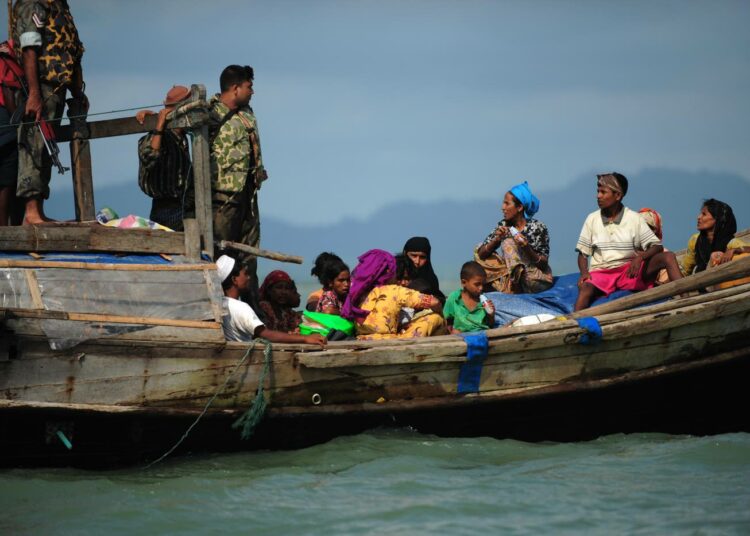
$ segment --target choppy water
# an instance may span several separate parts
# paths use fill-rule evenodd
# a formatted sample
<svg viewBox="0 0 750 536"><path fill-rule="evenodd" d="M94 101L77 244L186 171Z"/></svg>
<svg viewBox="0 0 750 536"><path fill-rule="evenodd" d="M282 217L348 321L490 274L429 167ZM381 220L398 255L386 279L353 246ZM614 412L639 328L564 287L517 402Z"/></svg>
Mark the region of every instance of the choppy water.
<svg viewBox="0 0 750 536"><path fill-rule="evenodd" d="M624 534L750 534L750 434L730 434L702 438L653 434L612 436L585 443L535 444L493 439L444 439L403 430L379 430L302 450L175 458L145 471L139 468L104 472L74 470L20 469L0 471L0 534L180 534L489 534L591 533Z"/></svg>

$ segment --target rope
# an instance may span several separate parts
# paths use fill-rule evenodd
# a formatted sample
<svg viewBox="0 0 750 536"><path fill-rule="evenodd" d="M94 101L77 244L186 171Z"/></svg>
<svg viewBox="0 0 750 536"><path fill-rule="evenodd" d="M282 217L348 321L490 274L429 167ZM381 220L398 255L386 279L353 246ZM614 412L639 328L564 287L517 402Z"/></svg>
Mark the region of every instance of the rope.
<svg viewBox="0 0 750 536"><path fill-rule="evenodd" d="M249 439L253 434L257 426L265 413L267 402L264 395L264 385L266 376L270 369L271 357L272 353L271 344L267 342L264 351L264 365L259 378L256 396L248 410L238 419L233 423L232 428L235 429L241 428L241 438L245 440Z"/></svg>
<svg viewBox="0 0 750 536"><path fill-rule="evenodd" d="M245 362L251 353L255 345L257 339L253 339L246 352L232 371L227 377L224 382L217 390L209 400L201 412L176 443L168 450L158 458L145 466L144 469L148 469L161 462L176 450L188 436L193 429L207 412L209 408L214 401L224 390L233 376ZM262 387L265 376L270 366L271 345L269 341L265 341L264 357L265 359L264 368L261 373L258 393L262 398ZM257 405L257 397L251 407L251 409ZM263 400L263 410L265 410L265 400ZM247 415L248 411L242 418ZM253 433L251 428L250 434ZM253 426L257 425L257 421Z"/></svg>

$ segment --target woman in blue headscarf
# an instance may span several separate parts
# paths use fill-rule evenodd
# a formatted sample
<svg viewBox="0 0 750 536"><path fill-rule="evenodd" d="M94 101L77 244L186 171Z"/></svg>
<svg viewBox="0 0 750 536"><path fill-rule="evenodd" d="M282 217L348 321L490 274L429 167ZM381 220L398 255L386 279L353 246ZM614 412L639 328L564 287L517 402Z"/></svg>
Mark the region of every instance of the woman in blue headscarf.
<svg viewBox="0 0 750 536"><path fill-rule="evenodd" d="M540 221L533 218L540 206L539 199L532 193L529 184L525 181L506 192L502 204L503 219L497 226L475 250L475 260L483 266L487 274L487 290L493 290L509 293L533 293L545 290L552 286L553 278L549 262L549 234L546 226Z"/></svg>

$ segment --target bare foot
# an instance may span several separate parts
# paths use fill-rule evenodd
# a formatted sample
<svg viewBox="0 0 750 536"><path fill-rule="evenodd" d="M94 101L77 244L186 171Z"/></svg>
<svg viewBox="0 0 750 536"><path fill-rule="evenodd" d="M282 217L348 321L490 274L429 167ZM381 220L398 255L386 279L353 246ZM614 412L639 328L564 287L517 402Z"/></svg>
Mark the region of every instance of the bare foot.
<svg viewBox="0 0 750 536"><path fill-rule="evenodd" d="M27 198L25 205L25 213L22 225L41 225L58 223L56 221L45 216L44 209L44 200L40 197L35 197Z"/></svg>
<svg viewBox="0 0 750 536"><path fill-rule="evenodd" d="M35 218L29 217L24 217L22 224L23 226L34 225L53 225L59 223L57 220L52 219L45 216L40 217L42 218L34 217Z"/></svg>

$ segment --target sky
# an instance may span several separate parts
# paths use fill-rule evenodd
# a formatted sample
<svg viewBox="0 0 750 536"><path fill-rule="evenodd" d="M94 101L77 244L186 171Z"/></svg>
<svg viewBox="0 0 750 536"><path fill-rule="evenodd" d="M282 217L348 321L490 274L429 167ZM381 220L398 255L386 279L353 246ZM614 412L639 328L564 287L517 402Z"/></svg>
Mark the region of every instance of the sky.
<svg viewBox="0 0 750 536"><path fill-rule="evenodd" d="M629 174L650 167L727 172L750 178L750 30L750 2L632 1L380 1L69 0L86 51L83 64L92 113L158 104L172 84L202 83L214 94L221 70L230 63L251 64L255 70L255 94L252 104L259 120L263 157L270 176L261 193L261 214L302 224L332 223L348 217L366 217L385 206L404 199L435 200L499 198L512 185L525 179L537 190L559 189L582 175L614 170ZM136 137L94 141L92 147L95 188L118 183L137 185ZM53 176L53 192L70 189L69 177Z"/></svg>

